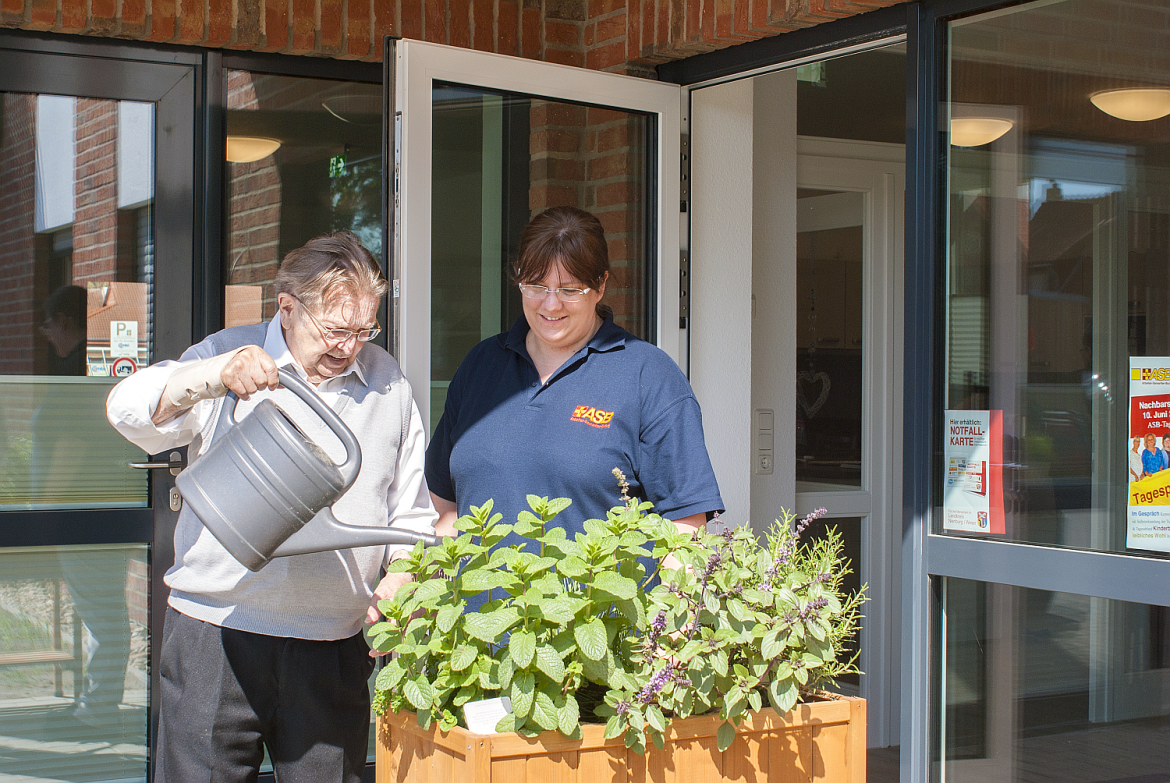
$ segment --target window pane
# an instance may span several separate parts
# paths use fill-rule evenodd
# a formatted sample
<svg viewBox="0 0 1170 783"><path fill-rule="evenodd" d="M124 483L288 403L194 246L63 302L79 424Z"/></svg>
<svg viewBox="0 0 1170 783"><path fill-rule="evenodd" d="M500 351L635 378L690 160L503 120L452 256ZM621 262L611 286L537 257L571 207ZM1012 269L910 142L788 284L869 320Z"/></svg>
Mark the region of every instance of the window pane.
<svg viewBox="0 0 1170 783"><path fill-rule="evenodd" d="M946 578L942 594L942 710L938 727L942 750L942 770L935 769L935 778L954 783L1018 780L1058 780L1069 783L1162 780L1170 764L1170 751L1163 737L1170 724L1170 710L1162 696L1170 682L1170 614L1162 607Z"/></svg>
<svg viewBox="0 0 1170 783"><path fill-rule="evenodd" d="M127 463L145 457L105 422L104 400L117 376L129 374L152 361L154 128L153 104L19 93L0 93L0 180L6 184L0 203L0 285L7 294L0 318L0 510L147 506L147 475L128 468Z"/></svg>
<svg viewBox="0 0 1170 783"><path fill-rule="evenodd" d="M377 259L382 254L382 99L380 85L227 70L226 74L229 214L228 281L225 293L225 326L257 323L271 318L277 309L271 284L283 255L321 234L346 229L353 231Z"/></svg>
<svg viewBox="0 0 1170 783"><path fill-rule="evenodd" d="M603 302L613 309L615 323L653 342L647 213L651 206L646 165L649 119L641 114L440 83L433 91L431 422L435 427L444 406L448 384L468 351L478 342L510 328L522 314L521 297L508 272L516 257L520 233L531 218L550 206L576 206L596 214L605 229L612 267Z"/></svg>
<svg viewBox="0 0 1170 783"><path fill-rule="evenodd" d="M957 411L1002 411L1002 452L989 456L990 477L1002 472L1002 497L990 498L1004 507L1002 535L1012 540L1108 551L1126 551L1129 468L1130 358L1170 356L1170 278L1166 275L1170 257L1170 119L1129 120L1110 115L1093 103L1100 91L1163 84L1170 75L1160 39L1154 40L1129 4L1107 0L1069 0L1010 9L951 24L947 144L945 408ZM938 487L944 485L943 462L955 456L945 451L938 458ZM1140 550L1170 549L1170 539Z"/></svg>
<svg viewBox="0 0 1170 783"><path fill-rule="evenodd" d="M120 781L145 779L148 760L148 635L149 577L146 546L107 546L0 549L0 764L0 777L26 781Z"/></svg>
<svg viewBox="0 0 1170 783"><path fill-rule="evenodd" d="M796 477L798 491L830 491L862 487L863 333L863 271L865 251L864 193L797 189L797 346Z"/></svg>

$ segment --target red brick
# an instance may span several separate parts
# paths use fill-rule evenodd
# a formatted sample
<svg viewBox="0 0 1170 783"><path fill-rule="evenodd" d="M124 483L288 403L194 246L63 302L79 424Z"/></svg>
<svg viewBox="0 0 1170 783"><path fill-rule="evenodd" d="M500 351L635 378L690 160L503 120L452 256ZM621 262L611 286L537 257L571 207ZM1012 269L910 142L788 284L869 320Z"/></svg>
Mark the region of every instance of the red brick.
<svg viewBox="0 0 1170 783"><path fill-rule="evenodd" d="M281 51L289 46L289 7L288 0L264 0L263 39L263 46L257 47L262 51Z"/></svg>
<svg viewBox="0 0 1170 783"><path fill-rule="evenodd" d="M67 33L80 31L84 29L87 19L87 13L85 0L61 0L60 6L61 14L61 24L57 31ZM4 8L3 4L0 4L0 9Z"/></svg>
<svg viewBox="0 0 1170 783"><path fill-rule="evenodd" d="M566 186L538 185L529 188L529 208L533 210L541 210L556 206L578 206L577 189Z"/></svg>
<svg viewBox="0 0 1170 783"><path fill-rule="evenodd" d="M530 181L537 182L542 180L549 181L560 181L580 182L585 179L584 173L585 169L584 162L570 158L559 158L534 156L530 163Z"/></svg>
<svg viewBox="0 0 1170 783"><path fill-rule="evenodd" d="M600 180L614 177L625 176L629 174L629 156L625 154L616 154L593 159L590 163L589 180Z"/></svg>
<svg viewBox="0 0 1170 783"><path fill-rule="evenodd" d="M597 43L602 43L619 37L623 38L626 34L626 13L621 13L602 19L597 22L597 30L595 39Z"/></svg>
<svg viewBox="0 0 1170 783"><path fill-rule="evenodd" d="M319 16L319 46L322 51L336 52L341 49L342 44L344 0L318 0Z"/></svg>
<svg viewBox="0 0 1170 783"><path fill-rule="evenodd" d="M580 26L571 22L545 21L545 45L556 44L564 46L576 46L580 44L581 32Z"/></svg>
<svg viewBox="0 0 1170 783"><path fill-rule="evenodd" d="M528 58L539 58L541 51L541 9L535 8L523 7L521 11L521 55Z"/></svg>
<svg viewBox="0 0 1170 783"><path fill-rule="evenodd" d="M685 21L684 34L682 40L689 41L701 40L702 10L703 0L687 0L685 6ZM676 40L676 43L681 42Z"/></svg>
<svg viewBox="0 0 1170 783"><path fill-rule="evenodd" d="M636 189L633 184L627 181L598 185L596 193L597 206L601 207L634 203L638 200Z"/></svg>
<svg viewBox="0 0 1170 783"><path fill-rule="evenodd" d="M530 111L530 126L535 129L544 126L567 126L576 127L586 123L586 110L583 106L555 101L547 101L540 100L533 101Z"/></svg>
<svg viewBox="0 0 1170 783"><path fill-rule="evenodd" d="M371 40L370 35L372 10L375 3L363 2L352 0L347 5L346 34L346 54L353 58L368 58L371 53Z"/></svg>
<svg viewBox="0 0 1170 783"><path fill-rule="evenodd" d="M588 9L588 17L592 19L625 7L626 0L589 0Z"/></svg>
<svg viewBox="0 0 1170 783"><path fill-rule="evenodd" d="M473 0L471 5L473 17L473 44L476 49L484 51L494 51L496 37L494 19L494 4L486 0Z"/></svg>
<svg viewBox="0 0 1170 783"><path fill-rule="evenodd" d="M588 117L586 121L589 126L594 127L609 123L624 121L630 117L626 111L597 107L593 106L588 108Z"/></svg>
<svg viewBox="0 0 1170 783"><path fill-rule="evenodd" d="M569 153L577 153L579 141L576 132L561 130L544 130L542 131L533 131L529 134L530 144L530 153L534 154L549 151Z"/></svg>
<svg viewBox="0 0 1170 783"><path fill-rule="evenodd" d="M519 10L517 0L498 0L497 46L496 51L503 54L518 55L518 36Z"/></svg>
<svg viewBox="0 0 1170 783"><path fill-rule="evenodd" d="M57 5L55 0L31 0L28 29L39 30L48 30L57 26Z"/></svg>
<svg viewBox="0 0 1170 783"><path fill-rule="evenodd" d="M584 67L585 56L583 52L579 50L569 49L556 49L546 48L544 54L544 59L546 62L555 63L579 67Z"/></svg>
<svg viewBox="0 0 1170 783"><path fill-rule="evenodd" d="M627 124L622 124L598 133L597 138L597 152L603 152L628 147L629 145L629 129Z"/></svg>
<svg viewBox="0 0 1170 783"><path fill-rule="evenodd" d="M183 43L202 43L204 32L204 17L202 4L185 1L181 2L181 14L179 20L179 41Z"/></svg>
<svg viewBox="0 0 1170 783"><path fill-rule="evenodd" d="M399 0L401 12L401 28L400 35L404 38L409 38L419 40L423 39L422 17L423 19L422 6L423 0Z"/></svg>
<svg viewBox="0 0 1170 783"><path fill-rule="evenodd" d="M447 43L447 25L445 4L443 0L425 0L423 9L424 31L425 40L437 43Z"/></svg>
<svg viewBox="0 0 1170 783"><path fill-rule="evenodd" d="M627 60L636 58L641 48L641 27L643 19L643 5L642 0L627 0L626 14L627 18L626 42L627 46Z"/></svg>
<svg viewBox="0 0 1170 783"><path fill-rule="evenodd" d="M608 210L595 213L607 235L622 233L628 230L627 213L623 210Z"/></svg>
<svg viewBox="0 0 1170 783"><path fill-rule="evenodd" d="M208 23L206 44L210 46L221 46L231 41L231 30L232 0L208 0Z"/></svg>
<svg viewBox="0 0 1170 783"><path fill-rule="evenodd" d="M372 4L373 14L373 32L372 49L377 59L381 59L384 51L383 40L386 35L396 34L397 10L399 3L388 0L373 0Z"/></svg>
<svg viewBox="0 0 1170 783"><path fill-rule="evenodd" d="M624 42L618 42L590 50L586 55L586 67L597 70L602 70L625 64L625 47Z"/></svg>
<svg viewBox="0 0 1170 783"><path fill-rule="evenodd" d="M313 51L316 45L315 14L315 0L292 0L291 39L290 53L297 54L303 54Z"/></svg>
<svg viewBox="0 0 1170 783"><path fill-rule="evenodd" d="M596 38L596 23L591 22L585 24L583 28L583 45L588 48L594 45Z"/></svg>
<svg viewBox="0 0 1170 783"><path fill-rule="evenodd" d="M469 0L449 0L450 28L449 33L451 45L463 48L471 48L471 12Z"/></svg>

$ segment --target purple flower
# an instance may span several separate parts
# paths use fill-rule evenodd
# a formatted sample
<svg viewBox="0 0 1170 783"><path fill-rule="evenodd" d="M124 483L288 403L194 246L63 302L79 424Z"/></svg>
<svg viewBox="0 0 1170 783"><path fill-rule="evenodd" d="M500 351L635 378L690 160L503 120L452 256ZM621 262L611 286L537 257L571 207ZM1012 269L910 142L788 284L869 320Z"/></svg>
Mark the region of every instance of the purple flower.
<svg viewBox="0 0 1170 783"><path fill-rule="evenodd" d="M615 708L617 715L622 715L628 712L630 708L630 704L626 701L622 700L624 701L619 701Z"/></svg>
<svg viewBox="0 0 1170 783"><path fill-rule="evenodd" d="M660 610L660 611L652 622L651 629L651 638L655 639L665 631L666 623L666 614L665 610Z"/></svg>
<svg viewBox="0 0 1170 783"><path fill-rule="evenodd" d="M647 704L651 702L672 678L672 673L669 667L660 670L653 676L649 683L646 684L637 695L636 698L641 704Z"/></svg>

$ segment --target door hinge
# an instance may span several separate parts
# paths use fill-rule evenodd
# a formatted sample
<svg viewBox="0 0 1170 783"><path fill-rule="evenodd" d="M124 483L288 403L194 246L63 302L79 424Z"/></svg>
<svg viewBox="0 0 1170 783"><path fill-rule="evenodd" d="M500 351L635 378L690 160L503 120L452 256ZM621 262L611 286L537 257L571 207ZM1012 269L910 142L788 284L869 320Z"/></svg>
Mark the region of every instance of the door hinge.
<svg viewBox="0 0 1170 783"><path fill-rule="evenodd" d="M680 143L680 212L685 213L688 211L688 206L690 195L690 163L689 134L681 134Z"/></svg>
<svg viewBox="0 0 1170 783"><path fill-rule="evenodd" d="M689 253L685 250L680 250L679 279L679 329L686 329L688 324L689 312L690 268Z"/></svg>

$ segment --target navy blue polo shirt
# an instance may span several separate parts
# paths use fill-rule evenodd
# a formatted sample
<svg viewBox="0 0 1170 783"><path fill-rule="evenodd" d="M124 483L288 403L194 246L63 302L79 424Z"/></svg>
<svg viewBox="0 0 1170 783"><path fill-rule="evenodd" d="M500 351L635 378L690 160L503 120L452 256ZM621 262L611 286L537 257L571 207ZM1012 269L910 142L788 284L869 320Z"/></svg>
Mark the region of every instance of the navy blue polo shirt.
<svg viewBox="0 0 1170 783"><path fill-rule="evenodd" d="M621 504L621 491L611 471L620 467L631 486L629 494L654 503L656 512L671 520L724 509L704 441L700 409L685 375L668 355L606 319L593 338L542 385L524 342L530 326L522 315L509 331L481 342L465 357L450 385L444 411L426 454L426 478L431 492L456 503L461 516L490 498L507 523L515 522L518 513L528 508L526 495L570 498L574 503L556 518L571 539L587 519L604 518L609 509ZM503 544L518 544L525 540L515 535Z"/></svg>

